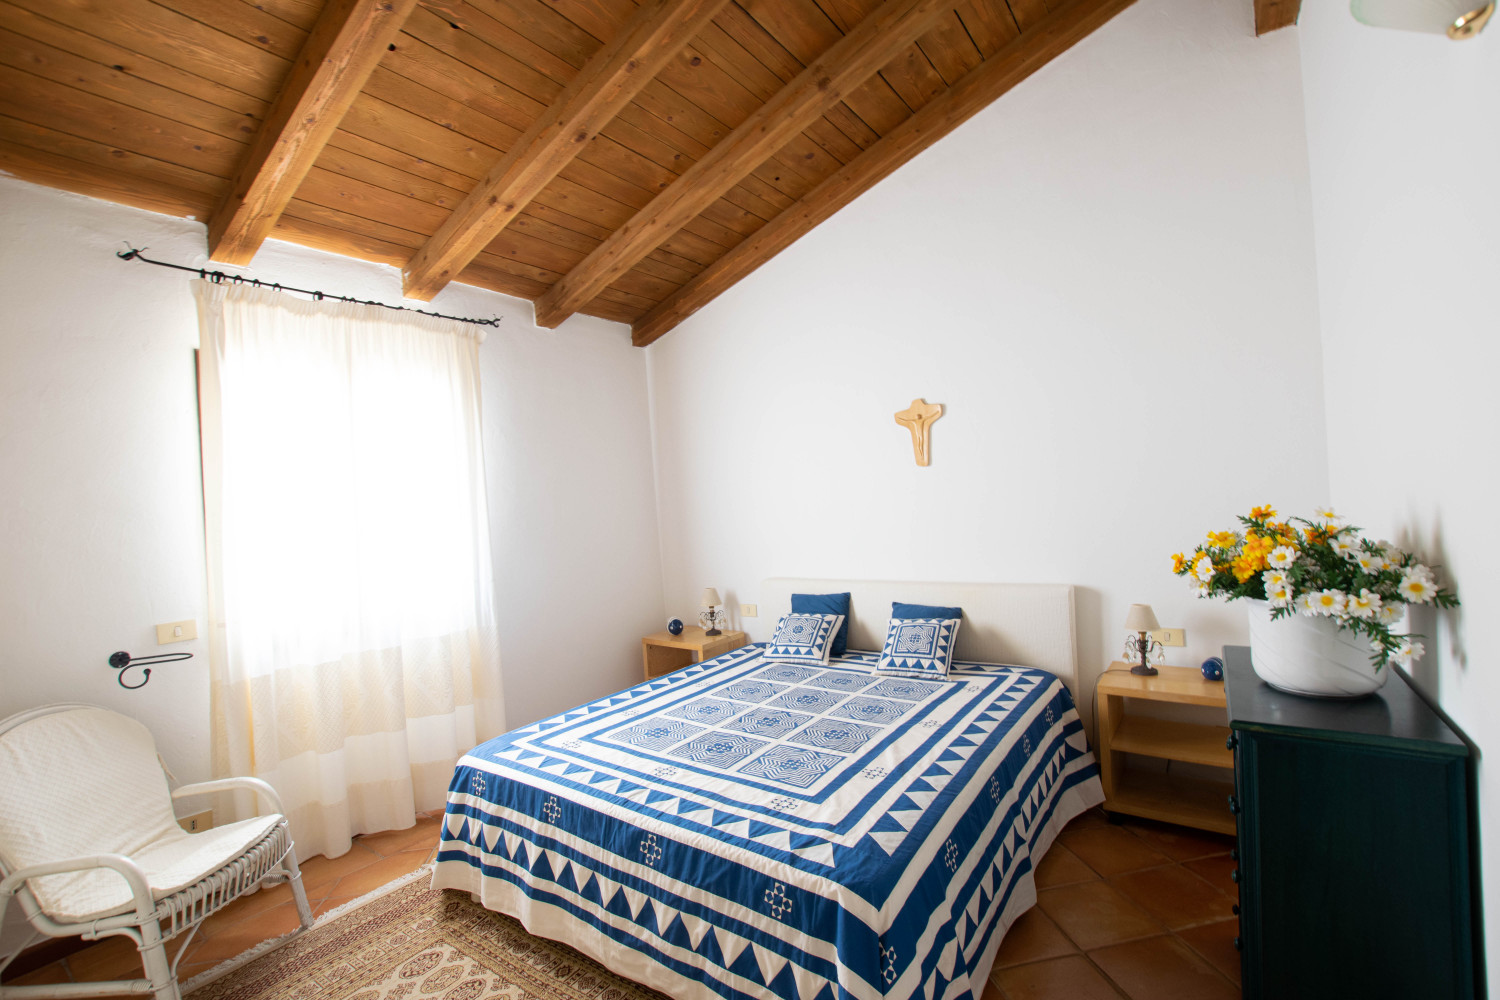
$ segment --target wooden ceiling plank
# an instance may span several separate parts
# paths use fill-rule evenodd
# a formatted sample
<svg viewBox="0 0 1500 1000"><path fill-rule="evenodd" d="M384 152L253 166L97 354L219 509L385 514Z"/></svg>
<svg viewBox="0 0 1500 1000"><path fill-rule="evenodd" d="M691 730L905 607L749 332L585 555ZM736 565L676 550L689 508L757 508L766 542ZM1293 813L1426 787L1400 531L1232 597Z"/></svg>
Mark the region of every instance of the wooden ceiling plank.
<svg viewBox="0 0 1500 1000"><path fill-rule="evenodd" d="M179 94L251 119L248 126L251 133L269 105L267 101L129 49L109 39L98 37L17 6L5 0L0 0L0 20L19 35L68 53L136 80Z"/></svg>
<svg viewBox="0 0 1500 1000"><path fill-rule="evenodd" d="M305 43L308 32L248 3L219 0L159 0L167 7L204 25L249 45L275 55L285 62L293 61Z"/></svg>
<svg viewBox="0 0 1500 1000"><path fill-rule="evenodd" d="M26 181L178 217L201 217L213 203L213 196L189 191L171 182L163 182L147 175L127 173L121 170L119 160L103 166L8 140L0 144L0 170Z"/></svg>
<svg viewBox="0 0 1500 1000"><path fill-rule="evenodd" d="M1064 0L1045 19L980 66L804 199L798 206L777 218L687 283L677 295L662 302L633 326L633 342L640 346L650 344L898 168L1134 2L1130 0Z"/></svg>
<svg viewBox="0 0 1500 1000"><path fill-rule="evenodd" d="M1019 29L1004 0L964 0L957 7L955 12L984 60L992 57L1019 35Z"/></svg>
<svg viewBox="0 0 1500 1000"><path fill-rule="evenodd" d="M139 177L149 182L158 193L175 189L180 195L176 202L196 205L207 199L209 204L219 197L226 183L224 178L108 144L81 137L44 125L0 114L0 145L13 144L78 162L90 169L117 171L121 176L120 184L128 184L132 178Z"/></svg>
<svg viewBox="0 0 1500 1000"><path fill-rule="evenodd" d="M635 11L635 4L629 0L552 0L552 6L558 13L597 39L612 38Z"/></svg>
<svg viewBox="0 0 1500 1000"><path fill-rule="evenodd" d="M417 0L330 0L290 70L236 174L229 192L208 223L210 259L240 265L249 263L370 76Z"/></svg>
<svg viewBox="0 0 1500 1000"><path fill-rule="evenodd" d="M965 75L983 61L983 57L960 20L956 11L950 11L942 17L932 31L919 40L918 46L943 79L945 87L950 86Z"/></svg>
<svg viewBox="0 0 1500 1000"><path fill-rule="evenodd" d="M281 77L285 75L287 60L217 31L193 19L153 3L99 3L88 6L87 33L261 99L269 99ZM48 18L58 17L58 0L11 0L17 6Z"/></svg>
<svg viewBox="0 0 1500 1000"><path fill-rule="evenodd" d="M51 81L7 65L0 65L0 113L52 129L221 177L228 177L245 143L126 106L73 87L55 85Z"/></svg>
<svg viewBox="0 0 1500 1000"><path fill-rule="evenodd" d="M1297 24L1302 0L1255 0L1254 5L1256 32L1257 36ZM1475 6L1481 5L1476 1Z"/></svg>
<svg viewBox="0 0 1500 1000"><path fill-rule="evenodd" d="M679 49L710 20L725 0L646 0L628 23L559 94L557 102L528 129L411 261L402 276L405 295L429 301L555 177L569 167L583 147Z"/></svg>
<svg viewBox="0 0 1500 1000"><path fill-rule="evenodd" d="M1019 28L1023 33L1045 20L1048 15L1048 8L1045 0L1006 0Z"/></svg>
<svg viewBox="0 0 1500 1000"><path fill-rule="evenodd" d="M810 122L923 33L942 12L947 0L886 0L873 14L806 68L794 80L688 170L673 186L653 200L648 210L636 214L575 269L556 284L535 304L538 325L554 328L640 259L688 222Z"/></svg>
<svg viewBox="0 0 1500 1000"><path fill-rule="evenodd" d="M256 127L255 119L209 102L116 69L114 65L81 55L0 27L0 63L27 72L56 84L68 86L140 111L152 112L174 121L243 143L248 142ZM75 40L57 39L66 43Z"/></svg>

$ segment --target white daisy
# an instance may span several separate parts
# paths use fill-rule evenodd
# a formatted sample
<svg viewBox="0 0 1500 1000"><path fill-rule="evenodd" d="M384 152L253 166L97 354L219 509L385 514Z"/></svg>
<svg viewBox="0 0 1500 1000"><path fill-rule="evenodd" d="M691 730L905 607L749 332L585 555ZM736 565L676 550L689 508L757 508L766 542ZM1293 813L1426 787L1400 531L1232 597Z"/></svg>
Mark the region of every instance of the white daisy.
<svg viewBox="0 0 1500 1000"><path fill-rule="evenodd" d="M1346 596L1343 592L1333 589L1324 589L1311 595L1315 613L1327 616L1332 616L1340 614L1345 610L1346 602Z"/></svg>
<svg viewBox="0 0 1500 1000"><path fill-rule="evenodd" d="M1373 575L1387 568L1389 564L1383 556L1366 552L1359 552L1353 559L1354 563L1360 567L1363 572Z"/></svg>
<svg viewBox="0 0 1500 1000"><path fill-rule="evenodd" d="M1403 617L1404 611L1404 605L1398 603L1393 604L1385 604L1379 610L1376 617L1379 622L1383 624L1390 625L1396 623Z"/></svg>
<svg viewBox="0 0 1500 1000"><path fill-rule="evenodd" d="M1193 564L1192 571L1193 576L1203 583L1207 583L1211 581L1215 572L1213 561L1209 556L1203 555Z"/></svg>
<svg viewBox="0 0 1500 1000"><path fill-rule="evenodd" d="M1267 587L1267 597L1271 607L1286 607L1291 605L1293 598L1293 590L1288 583L1283 582L1280 584Z"/></svg>
<svg viewBox="0 0 1500 1000"><path fill-rule="evenodd" d="M1314 509L1315 516L1326 525L1332 525L1338 521L1339 517L1331 507L1319 507Z"/></svg>
<svg viewBox="0 0 1500 1000"><path fill-rule="evenodd" d="M1391 659L1404 666L1408 665L1422 656L1425 650L1421 642L1414 642L1408 639L1404 639L1396 650L1392 652Z"/></svg>
<svg viewBox="0 0 1500 1000"><path fill-rule="evenodd" d="M1316 593L1304 594L1297 602L1299 606L1298 610L1301 614L1309 616L1316 616L1321 613L1317 607L1315 601L1316 597Z"/></svg>
<svg viewBox="0 0 1500 1000"><path fill-rule="evenodd" d="M1405 575L1398 587L1398 591L1403 599L1410 603L1429 603L1435 595L1437 588L1431 580L1416 574Z"/></svg>
<svg viewBox="0 0 1500 1000"><path fill-rule="evenodd" d="M1375 617L1381 610L1382 600L1379 595L1367 589L1363 589L1359 595L1350 595L1347 602L1347 609L1349 614L1355 617L1368 620Z"/></svg>
<svg viewBox="0 0 1500 1000"><path fill-rule="evenodd" d="M1200 584L1195 589L1196 595L1201 598L1207 598L1211 596L1211 587L1207 584Z"/></svg>
<svg viewBox="0 0 1500 1000"><path fill-rule="evenodd" d="M1335 552L1348 558L1353 558L1360 550L1358 539L1351 535L1341 534L1330 538L1329 545Z"/></svg>
<svg viewBox="0 0 1500 1000"><path fill-rule="evenodd" d="M1290 566L1296 559L1298 554L1296 549L1290 546L1283 545L1273 549L1267 558L1268 564L1277 569L1284 569Z"/></svg>
<svg viewBox="0 0 1500 1000"><path fill-rule="evenodd" d="M1262 575L1263 581L1268 591L1274 587L1286 586L1289 582L1287 574L1279 570L1267 570Z"/></svg>

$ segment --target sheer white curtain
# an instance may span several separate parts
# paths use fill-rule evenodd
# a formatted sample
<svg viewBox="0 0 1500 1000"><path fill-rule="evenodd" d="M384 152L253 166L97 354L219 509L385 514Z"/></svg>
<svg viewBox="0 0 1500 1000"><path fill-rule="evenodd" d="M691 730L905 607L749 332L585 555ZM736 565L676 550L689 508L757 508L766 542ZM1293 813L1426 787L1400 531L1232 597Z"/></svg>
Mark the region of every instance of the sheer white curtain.
<svg viewBox="0 0 1500 1000"><path fill-rule="evenodd" d="M439 808L456 758L503 727L480 431L478 327L370 306L305 301L264 288L196 283L201 325L200 378L210 605L211 705L215 772L263 777L280 792L300 854L336 856L349 849L352 834L410 826L416 811Z"/></svg>

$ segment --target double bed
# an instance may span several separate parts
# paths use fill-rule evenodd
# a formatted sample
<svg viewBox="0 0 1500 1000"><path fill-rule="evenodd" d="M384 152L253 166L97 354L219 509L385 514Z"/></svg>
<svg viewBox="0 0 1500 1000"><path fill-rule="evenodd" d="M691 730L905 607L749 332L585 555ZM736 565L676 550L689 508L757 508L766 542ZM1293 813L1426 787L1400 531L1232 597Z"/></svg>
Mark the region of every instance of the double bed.
<svg viewBox="0 0 1500 1000"><path fill-rule="evenodd" d="M1033 867L1069 820L1103 798L1070 688L1076 680L1072 587L1061 585L964 585L778 579L763 582L760 598L770 624L789 609L792 593L851 592L848 651L825 666L765 661L759 642L625 690L483 743L458 763L450 788L432 885L471 892L488 908L516 916L531 933L570 944L621 974L677 998L978 998L1005 930L1036 900ZM875 667L892 600L963 606L955 660L947 681L877 675Z"/></svg>

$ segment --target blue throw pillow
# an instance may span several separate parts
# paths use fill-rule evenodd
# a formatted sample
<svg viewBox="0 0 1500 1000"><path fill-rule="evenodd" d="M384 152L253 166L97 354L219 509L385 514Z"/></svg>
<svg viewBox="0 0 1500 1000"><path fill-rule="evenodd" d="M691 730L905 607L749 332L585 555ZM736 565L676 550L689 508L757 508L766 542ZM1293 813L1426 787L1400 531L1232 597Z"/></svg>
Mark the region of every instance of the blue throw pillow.
<svg viewBox="0 0 1500 1000"><path fill-rule="evenodd" d="M889 622L885 645L876 669L876 674L946 681L953 657L956 635L962 620L955 618L936 618L904 619L894 618Z"/></svg>
<svg viewBox="0 0 1500 1000"><path fill-rule="evenodd" d="M946 619L962 619L962 607L951 607L931 606L898 602L893 602L891 615L893 619L935 618Z"/></svg>
<svg viewBox="0 0 1500 1000"><path fill-rule="evenodd" d="M785 615L778 621L775 632L761 657L768 661L785 661L826 665L829 661L833 637L843 620L843 616L834 614L792 614Z"/></svg>
<svg viewBox="0 0 1500 1000"><path fill-rule="evenodd" d="M841 593L816 595L810 594L791 594L791 612L796 613L814 613L835 614L844 616L844 621L834 637L830 656L843 656L847 648L848 624L850 611L851 593Z"/></svg>

